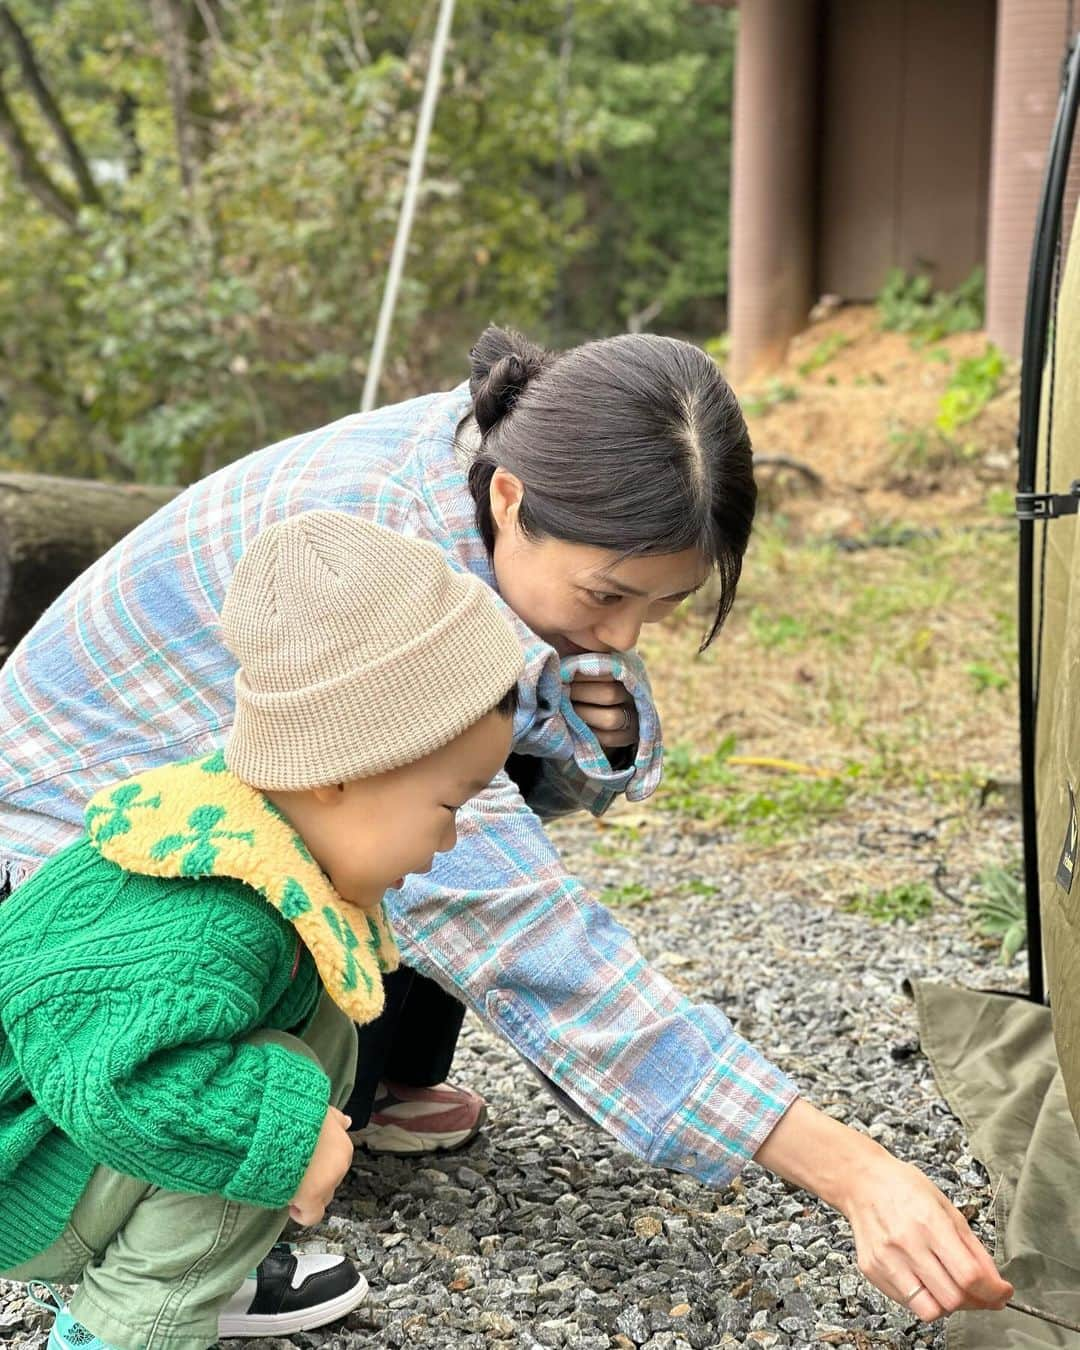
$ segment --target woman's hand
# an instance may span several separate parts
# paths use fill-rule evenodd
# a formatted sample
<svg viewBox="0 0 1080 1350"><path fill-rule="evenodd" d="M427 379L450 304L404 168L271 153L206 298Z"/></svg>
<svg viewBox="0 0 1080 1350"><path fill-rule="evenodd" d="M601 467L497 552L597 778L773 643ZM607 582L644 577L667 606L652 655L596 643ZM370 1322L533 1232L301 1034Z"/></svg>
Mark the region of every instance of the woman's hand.
<svg viewBox="0 0 1080 1350"><path fill-rule="evenodd" d="M755 1154L757 1161L774 1172L814 1192L845 1214L852 1226L860 1270L879 1290L926 1322L960 1309L1000 1310L1014 1290L1001 1276L963 1217L920 1170L897 1159L881 1146L798 1098Z"/></svg>
<svg viewBox="0 0 1080 1350"><path fill-rule="evenodd" d="M878 1288L926 1322L961 1309L999 1310L1014 1291L1011 1285L1000 1277L987 1251L976 1238L964 1218L920 1169L900 1161L883 1149L881 1159L870 1161L851 1178L846 1199L839 1206L852 1224L860 1271Z"/></svg>
<svg viewBox="0 0 1080 1350"><path fill-rule="evenodd" d="M349 1170L353 1156L354 1147L349 1135L350 1118L334 1107L329 1105L312 1158L289 1207L289 1216L301 1225L312 1226L321 1220L337 1187Z"/></svg>
<svg viewBox="0 0 1080 1350"><path fill-rule="evenodd" d="M602 748L613 749L636 745L639 737L638 717L633 697L622 683L607 676L595 676L577 674L570 686L570 698L576 712L593 731Z"/></svg>

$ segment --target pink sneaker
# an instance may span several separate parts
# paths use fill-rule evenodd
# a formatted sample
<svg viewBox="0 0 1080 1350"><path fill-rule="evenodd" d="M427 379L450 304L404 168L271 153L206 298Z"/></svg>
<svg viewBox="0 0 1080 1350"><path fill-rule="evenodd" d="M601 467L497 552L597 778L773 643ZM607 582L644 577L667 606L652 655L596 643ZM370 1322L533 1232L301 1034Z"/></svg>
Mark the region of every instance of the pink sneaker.
<svg viewBox="0 0 1080 1350"><path fill-rule="evenodd" d="M374 1153L412 1154L453 1150L461 1147L475 1137L485 1121L487 1112L484 1100L476 1092L446 1082L432 1087L419 1087L383 1082L378 1085L370 1119L365 1127L351 1132L352 1141Z"/></svg>

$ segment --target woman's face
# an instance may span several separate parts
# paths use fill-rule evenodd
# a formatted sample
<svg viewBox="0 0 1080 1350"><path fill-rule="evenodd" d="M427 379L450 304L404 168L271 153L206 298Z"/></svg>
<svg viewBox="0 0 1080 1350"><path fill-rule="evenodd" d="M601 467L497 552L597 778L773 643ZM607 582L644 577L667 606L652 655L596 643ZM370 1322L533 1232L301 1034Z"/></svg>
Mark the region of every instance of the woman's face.
<svg viewBox="0 0 1080 1350"><path fill-rule="evenodd" d="M564 656L589 652L629 651L636 645L643 623L660 621L707 580L712 566L695 548L672 554L646 555L619 560L619 554L606 549L549 538L534 541L523 535L517 520L523 489L519 479L501 467L492 476L490 492L495 538L493 564L499 592L508 605L536 633Z"/></svg>

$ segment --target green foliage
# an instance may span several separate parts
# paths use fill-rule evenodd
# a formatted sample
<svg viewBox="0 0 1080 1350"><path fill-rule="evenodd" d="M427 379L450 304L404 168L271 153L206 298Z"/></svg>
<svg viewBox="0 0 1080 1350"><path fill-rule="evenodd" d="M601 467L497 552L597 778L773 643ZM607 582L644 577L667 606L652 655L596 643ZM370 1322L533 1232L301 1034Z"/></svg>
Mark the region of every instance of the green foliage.
<svg viewBox="0 0 1080 1350"><path fill-rule="evenodd" d="M880 324L883 329L912 334L920 343L935 342L949 334L980 329L983 325L985 302L985 278L983 268L977 267L954 291L935 291L929 277L924 275L908 276L899 268L890 269L876 302L880 312Z"/></svg>
<svg viewBox="0 0 1080 1350"><path fill-rule="evenodd" d="M767 790L744 787L737 767L728 763L735 748L734 737L727 737L715 751L701 756L682 744L665 751L665 776L656 800L660 808L738 830L747 842L763 845L783 843L804 835L818 822L841 811L852 793L860 768L852 764L842 774L809 778L794 774L777 777Z"/></svg>
<svg viewBox="0 0 1080 1350"><path fill-rule="evenodd" d="M841 333L833 333L817 344L806 359L797 366L798 373L804 377L819 369L831 361L836 354L851 344L851 338Z"/></svg>
<svg viewBox="0 0 1080 1350"><path fill-rule="evenodd" d="M1000 963L1008 966L1027 942L1025 894L1020 863L1010 868L991 866L983 870L978 876L978 888L973 904L973 911L979 931L985 936L1001 938Z"/></svg>
<svg viewBox="0 0 1080 1350"><path fill-rule="evenodd" d="M1001 517L1012 518L1015 514L1015 498L1013 492L1006 488L994 487L988 491L986 499L986 510L992 515Z"/></svg>
<svg viewBox="0 0 1080 1350"><path fill-rule="evenodd" d="M935 901L935 894L932 886L924 882L904 883L879 891L864 890L849 899L843 906L847 912L863 915L877 922L886 923L906 922L910 924L932 913Z"/></svg>
<svg viewBox="0 0 1080 1350"><path fill-rule="evenodd" d="M1005 366L1004 354L991 342L982 355L961 361L951 376L939 404L936 425L945 435L952 435L961 425L974 419L998 391Z"/></svg>
<svg viewBox="0 0 1080 1350"><path fill-rule="evenodd" d="M745 414L749 417L762 417L780 404L796 400L799 396L799 389L775 377L767 382L763 389L749 395L742 400L742 406Z"/></svg>
<svg viewBox="0 0 1080 1350"><path fill-rule="evenodd" d="M610 907L636 907L651 901L654 897L650 888L641 883L630 882L617 886L609 886L601 890L598 897L601 902Z"/></svg>
<svg viewBox="0 0 1080 1350"><path fill-rule="evenodd" d="M188 9L215 22L194 49L207 72L206 92L191 96L201 148L182 174L178 121L168 93L167 48L152 25L151 7L135 0L21 0L13 7L105 201L82 207L77 229L62 223L23 184L10 157L0 149L0 221L6 253L0 285L0 463L42 471L185 483L253 448L356 409L397 219L426 70L433 14L426 0L374 7L248 0ZM563 0L459 0L381 395L385 401L463 377L471 338L491 319L559 338L623 329L630 314L654 303L663 325L681 323L692 305L723 298L727 265L727 183L734 17L716 7L689 7L681 0L579 0L569 34ZM3 62L4 91L44 166L64 194L76 196L75 181L10 59Z"/></svg>
<svg viewBox="0 0 1080 1350"><path fill-rule="evenodd" d="M681 883L678 889L685 894L690 894L709 899L715 898L718 893L718 888L712 883L697 879L693 879L688 881Z"/></svg>
<svg viewBox="0 0 1080 1350"><path fill-rule="evenodd" d="M974 682L977 694L991 689L998 690L1008 688L1010 681L1009 677L981 662L976 662L967 666L966 671Z"/></svg>
<svg viewBox="0 0 1080 1350"><path fill-rule="evenodd" d="M807 635L807 626L803 619L787 614L774 614L760 606L756 606L750 611L749 618L750 628L756 640L763 646L770 649L803 642Z"/></svg>

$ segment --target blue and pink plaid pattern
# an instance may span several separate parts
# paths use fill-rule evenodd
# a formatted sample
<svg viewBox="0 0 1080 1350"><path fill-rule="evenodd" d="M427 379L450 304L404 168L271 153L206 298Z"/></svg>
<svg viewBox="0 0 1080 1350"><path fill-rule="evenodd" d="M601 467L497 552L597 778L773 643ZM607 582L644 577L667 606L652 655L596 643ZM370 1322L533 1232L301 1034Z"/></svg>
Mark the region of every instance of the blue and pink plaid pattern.
<svg viewBox="0 0 1080 1350"><path fill-rule="evenodd" d="M620 791L636 801L654 791L662 771L660 731L645 672L636 654L576 657L564 661L509 611L528 658L515 725L515 751L543 758L543 777L528 806L505 773L459 813L459 846L387 899L405 961L443 984L502 1033L569 1101L640 1157L719 1185L739 1171L797 1094L792 1082L736 1034L718 1008L690 1002L645 962L627 931L564 868L537 815L582 806L599 815ZM344 420L248 456L192 486L109 551L58 598L0 671L0 878L16 884L80 833L84 804L99 788L154 765L206 753L223 743L232 719L235 663L219 638L217 614L233 567L260 529L293 513L320 508L344 510L438 543L454 565L495 585L490 561L474 523L473 503L453 451L454 431L470 405L465 386ZM616 771L567 699L567 682L576 671L614 674L634 695L642 731L634 765Z"/></svg>

